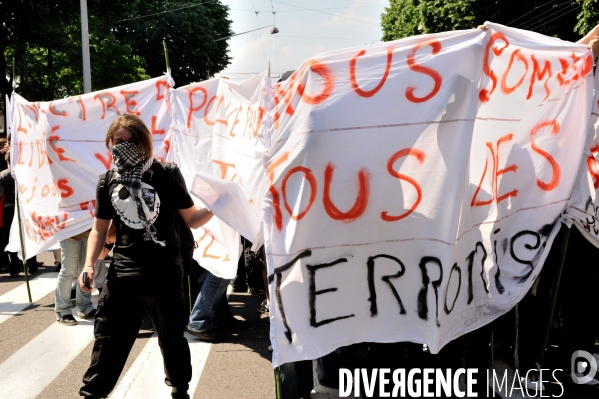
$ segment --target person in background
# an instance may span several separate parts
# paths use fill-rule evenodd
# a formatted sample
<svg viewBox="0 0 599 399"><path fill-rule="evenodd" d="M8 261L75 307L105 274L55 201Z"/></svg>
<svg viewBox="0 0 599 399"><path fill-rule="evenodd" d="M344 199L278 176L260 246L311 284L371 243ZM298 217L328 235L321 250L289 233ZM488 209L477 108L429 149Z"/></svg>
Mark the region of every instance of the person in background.
<svg viewBox="0 0 599 399"><path fill-rule="evenodd" d="M6 162L6 168L2 169L3 171L10 170L10 156L11 134L9 133L4 144L0 149L0 153ZM38 267L44 264L41 262L37 261L37 256L33 256L26 260L27 270L30 275L37 273ZM14 188L12 191L12 196L13 200L8 202L12 203L12 212L9 216L12 223L12 216L14 215L15 197ZM11 176L6 182L14 185L14 179L11 174ZM5 233L9 235L10 229L10 222L8 226L8 232ZM18 276L18 271L16 276L13 276L14 272L11 270L11 276L16 277ZM8 236L5 236L6 244L8 244ZM22 265L18 267L20 271ZM0 242L4 242L1 238ZM9 253L9 258L11 256ZM13 270L15 270L13 265ZM9 182L12 180L12 183ZM11 264L13 263L11 260Z"/></svg>
<svg viewBox="0 0 599 399"><path fill-rule="evenodd" d="M0 138L0 171L2 171L8 168L8 162L6 159L6 154L8 153L9 149L6 138Z"/></svg>
<svg viewBox="0 0 599 399"><path fill-rule="evenodd" d="M90 230L88 230L60 242L61 251L62 257L61 262L62 266L57 279L57 284L55 292L55 310L57 322L66 326L73 326L79 324L72 314L71 303L71 288L73 280L77 277L83 268L85 261L87 242ZM93 306L91 299L91 292L83 291L77 283L76 290L76 303L78 310L78 317L84 319L90 319L95 316L96 310Z"/></svg>
<svg viewBox="0 0 599 399"><path fill-rule="evenodd" d="M15 210L15 183L10 167L0 172L0 201L1 199L3 204L2 219L2 227L0 227L0 249L4 252L9 240L10 226L11 226ZM16 252L6 252L10 261L9 273L11 277L19 277L23 264ZM8 165L10 165L10 153L8 150L5 156Z"/></svg>
<svg viewBox="0 0 599 399"><path fill-rule="evenodd" d="M245 322L237 319L231 314L226 294L230 279L226 279L220 278L208 271L204 271L203 275L199 279L199 283L203 279L201 290L197 297L188 321L187 329L189 333L203 341L219 341L222 337L222 333L228 329L235 328L244 328Z"/></svg>
<svg viewBox="0 0 599 399"><path fill-rule="evenodd" d="M56 249L54 249L52 250L54 259L55 272L59 272L61 268L61 259L62 257L60 248Z"/></svg>

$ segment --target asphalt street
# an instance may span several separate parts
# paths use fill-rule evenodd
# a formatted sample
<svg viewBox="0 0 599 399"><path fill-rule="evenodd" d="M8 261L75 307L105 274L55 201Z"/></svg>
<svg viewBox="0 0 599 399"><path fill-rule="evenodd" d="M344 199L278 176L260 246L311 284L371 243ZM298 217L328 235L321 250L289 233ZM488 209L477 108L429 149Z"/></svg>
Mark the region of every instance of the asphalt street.
<svg viewBox="0 0 599 399"><path fill-rule="evenodd" d="M93 343L93 320L79 320L79 325L69 327L57 324L54 312L54 292L57 274L54 269L52 252L38 254L38 260L45 263L30 280L33 303L29 305L24 277L12 278L6 273L0 274L0 399L79 399L78 391L81 385L81 379L89 364ZM229 298L231 310L235 317L246 322L247 328L226 334L222 342L207 343L187 334L192 355L193 376L190 385L190 396L195 399L222 399L226 398L275 399L274 373L270 363L269 318L256 310L263 298L235 292ZM170 397L170 390L164 383L161 354L153 331L141 328L124 370L110 399L165 399ZM578 386L564 379L563 390L556 384L549 384L542 397L560 397L568 399L599 399L599 387ZM317 385L311 399L329 399L339 397L337 391ZM506 370L512 381L513 371L502 359L496 359L495 369L499 374ZM509 397L528 397L517 390ZM508 397L497 393L493 396L491 389L489 397Z"/></svg>

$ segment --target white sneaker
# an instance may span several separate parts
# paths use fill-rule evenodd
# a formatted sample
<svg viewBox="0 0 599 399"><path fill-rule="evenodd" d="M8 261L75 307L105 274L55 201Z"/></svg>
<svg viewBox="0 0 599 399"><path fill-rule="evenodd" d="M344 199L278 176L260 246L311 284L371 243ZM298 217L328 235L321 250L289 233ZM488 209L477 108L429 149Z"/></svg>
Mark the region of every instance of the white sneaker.
<svg viewBox="0 0 599 399"><path fill-rule="evenodd" d="M544 385L539 381L534 381L529 378L525 377L521 377L520 379L522 384L526 386L528 390L544 390Z"/></svg>
<svg viewBox="0 0 599 399"><path fill-rule="evenodd" d="M585 383L584 385L595 386L595 385L599 385L599 381L597 379L593 378L590 381ZM582 378L586 376L580 373L577 373L575 374L577 378Z"/></svg>

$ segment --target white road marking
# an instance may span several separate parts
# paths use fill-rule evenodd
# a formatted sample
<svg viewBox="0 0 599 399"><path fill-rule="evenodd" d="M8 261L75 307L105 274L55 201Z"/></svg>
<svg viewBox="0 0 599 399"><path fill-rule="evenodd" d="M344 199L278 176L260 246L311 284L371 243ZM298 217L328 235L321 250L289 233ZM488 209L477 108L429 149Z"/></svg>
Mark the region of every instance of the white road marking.
<svg viewBox="0 0 599 399"><path fill-rule="evenodd" d="M75 326L65 326L55 323L50 326L0 365L0 374L2 378L1 397L15 399L32 399L37 397L73 360L93 339L93 320L86 320L78 319L79 324Z"/></svg>
<svg viewBox="0 0 599 399"><path fill-rule="evenodd" d="M171 388L164 383L165 377L162 356L155 333L139 354L131 367L112 393L110 398L117 399L136 399L140 398L149 399L161 399L170 396ZM202 342L185 332L185 336L189 342L193 371L189 389L190 396L193 396L198 384L211 347L210 343Z"/></svg>
<svg viewBox="0 0 599 399"><path fill-rule="evenodd" d="M76 326L63 326L55 322L0 365L0 375L3 381L0 391L0 397L15 399L34 399L70 364L93 339L93 320L76 319L80 323ZM169 397L171 389L164 382L164 373L162 356L155 333L139 354L131 367L112 393L110 398L127 399L148 399ZM195 393L212 344L198 341L194 336L184 333L189 342L193 371L189 391L191 395ZM30 305L24 283L0 297L0 324ZM43 273L30 281L33 303L46 295L55 290L58 273ZM97 305L97 289L92 296L92 302ZM73 315L77 316L77 308L73 308Z"/></svg>
<svg viewBox="0 0 599 399"><path fill-rule="evenodd" d="M0 297L0 324L30 305L28 297L27 288L25 282ZM33 302L40 300L40 299L56 289L58 272L52 272L50 273L44 273L30 280L30 288Z"/></svg>

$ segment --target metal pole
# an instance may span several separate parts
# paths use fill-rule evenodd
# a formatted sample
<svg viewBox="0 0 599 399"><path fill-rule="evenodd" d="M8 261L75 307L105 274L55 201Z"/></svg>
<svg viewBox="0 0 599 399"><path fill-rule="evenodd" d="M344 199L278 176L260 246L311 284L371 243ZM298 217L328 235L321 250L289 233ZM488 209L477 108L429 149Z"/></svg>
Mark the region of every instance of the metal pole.
<svg viewBox="0 0 599 399"><path fill-rule="evenodd" d="M536 365L539 370L543 363L544 356L548 341L557 297L558 289L560 284L561 276L566 255L571 228L568 228L565 233L563 238L560 255L560 260L552 285L550 293L550 305L549 310L545 324L546 328L542 341L541 340L542 345L539 351Z"/></svg>
<svg viewBox="0 0 599 399"><path fill-rule="evenodd" d="M167 73L170 73L170 67L168 55L168 51L166 42L163 38L163 43L165 58L167 70Z"/></svg>
<svg viewBox="0 0 599 399"><path fill-rule="evenodd" d="M23 268L25 275L26 284L27 288L29 303L32 303L31 288L30 290L28 270L26 266L26 260L24 244L21 219L18 190L18 184L15 178L15 198L18 224L20 240L22 254L23 260ZM13 89L13 93L16 86L15 77L15 60L13 57L13 63L12 67L13 77L12 81ZM13 142L15 140L15 136L12 137ZM11 160L12 163L12 157Z"/></svg>
<svg viewBox="0 0 599 399"><path fill-rule="evenodd" d="M283 399L282 389L281 378L280 368L276 367L274 371L275 375L276 389L276 398L279 399Z"/></svg>
<svg viewBox="0 0 599 399"><path fill-rule="evenodd" d="M15 179L15 197L18 223L19 227L19 232L20 240L23 262L23 266L28 294L29 303L32 303L32 299L29 281L28 269L26 263L26 259L24 243L23 236L22 225L21 220L18 190L18 185Z"/></svg>
<svg viewBox="0 0 599 399"><path fill-rule="evenodd" d="M82 45L83 67L83 73L84 93L88 93L91 92L91 78L90 65L89 42L88 25L87 4L87 0L80 0L81 16L81 23Z"/></svg>

